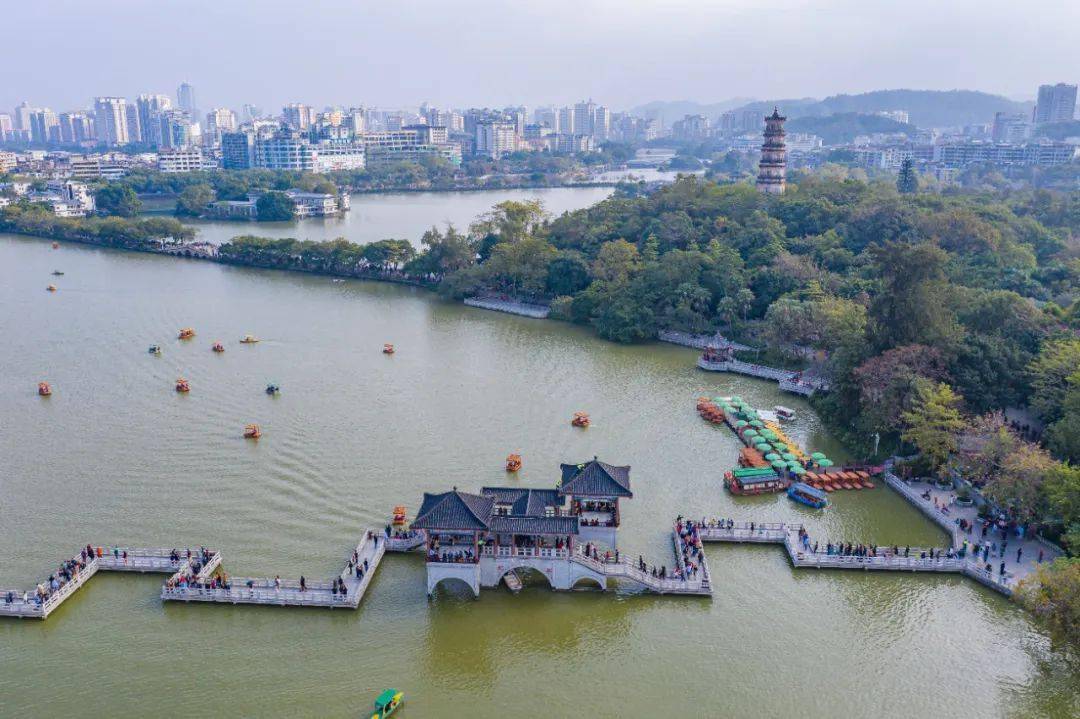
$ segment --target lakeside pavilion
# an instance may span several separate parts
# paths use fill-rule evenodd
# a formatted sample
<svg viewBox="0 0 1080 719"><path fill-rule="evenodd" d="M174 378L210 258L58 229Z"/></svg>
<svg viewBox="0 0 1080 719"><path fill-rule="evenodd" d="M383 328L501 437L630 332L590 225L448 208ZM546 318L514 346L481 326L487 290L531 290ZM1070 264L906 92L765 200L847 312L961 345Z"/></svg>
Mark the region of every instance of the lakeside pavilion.
<svg viewBox="0 0 1080 719"><path fill-rule="evenodd" d="M619 500L632 498L628 466L610 465L596 459L578 464L561 464L561 481L555 489L529 489L513 487L483 487L478 494L453 490L438 494L426 493L411 528L424 531L427 574L427 591L430 596L442 581L457 580L466 583L478 597L480 588L495 588L506 575L530 568L544 575L553 589L570 590L580 582L606 587L606 575L584 558L584 544L591 543L614 551L617 547L617 532L620 521Z"/></svg>

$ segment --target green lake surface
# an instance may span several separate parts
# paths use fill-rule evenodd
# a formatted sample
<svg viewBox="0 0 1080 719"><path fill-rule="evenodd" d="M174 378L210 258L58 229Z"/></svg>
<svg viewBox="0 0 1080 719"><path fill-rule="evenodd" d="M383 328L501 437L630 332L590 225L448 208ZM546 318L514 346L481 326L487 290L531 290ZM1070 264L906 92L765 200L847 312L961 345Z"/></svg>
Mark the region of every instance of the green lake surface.
<svg viewBox="0 0 1080 719"><path fill-rule="evenodd" d="M31 587L84 544L219 548L231 574L331 577L366 527L383 527L394 504L417 508L423 492L497 484L553 487L560 463L593 458L632 466L633 499L624 504L619 542L624 554L671 565L671 522L677 514L805 523L816 540L944 545L944 534L889 489L834 493L832 507L817 513L779 496L736 499L722 489L722 472L734 465L739 444L726 428L705 424L693 409L698 395L738 394L760 407L787 404L799 412L788 433L809 448L844 457L806 403L765 382L695 369L695 351L667 345L619 346L598 339L586 328L471 309L412 288L205 263L0 235L0 587ZM421 556L387 555L358 611L165 604L158 598L162 576L98 575L46 621L0 620L0 716L204 716L358 717L386 686L406 691L401 717L903 717L1077 716L1080 683L1027 614L1006 599L962 577L793 570L779 547L707 546L715 598L647 596L625 588L602 593L555 593L535 584L516 596L489 589L477 601L452 591L427 598ZM591 412L593 427L575 431L567 421L576 409ZM507 453L521 452L525 467L514 477L502 471ZM249 421L263 426L258 443L240 438ZM192 382L188 396L172 389L178 375ZM51 381L53 396L37 397L36 384ZM175 339L185 325L198 331L191 342ZM247 332L263 338L257 346L237 343ZM262 391L271 380L283 389L275 399ZM392 358L380 352L385 341L398 347ZM160 358L146 353L150 343L164 347Z"/></svg>

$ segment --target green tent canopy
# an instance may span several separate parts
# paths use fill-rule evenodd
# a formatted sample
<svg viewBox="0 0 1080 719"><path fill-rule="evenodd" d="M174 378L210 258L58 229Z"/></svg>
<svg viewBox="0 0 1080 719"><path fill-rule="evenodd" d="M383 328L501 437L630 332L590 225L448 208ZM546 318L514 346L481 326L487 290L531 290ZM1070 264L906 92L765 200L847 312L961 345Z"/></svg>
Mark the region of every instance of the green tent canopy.
<svg viewBox="0 0 1080 719"><path fill-rule="evenodd" d="M819 460L826 459L826 455L823 453L819 452L815 452L811 454L811 458L815 460Z"/></svg>
<svg viewBox="0 0 1080 719"><path fill-rule="evenodd" d="M782 470L786 468L786 464L783 461L778 460L771 462L771 466L777 469Z"/></svg>
<svg viewBox="0 0 1080 719"><path fill-rule="evenodd" d="M823 459L816 462L822 467L830 467L834 464L831 460L827 459Z"/></svg>
<svg viewBox="0 0 1080 719"><path fill-rule="evenodd" d="M758 431L752 428L747 428L743 433L743 437L755 437L758 435Z"/></svg>
<svg viewBox="0 0 1080 719"><path fill-rule="evenodd" d="M771 447L768 443L762 442L758 442L760 443L755 444L755 449L761 452L771 452Z"/></svg>
<svg viewBox="0 0 1080 719"><path fill-rule="evenodd" d="M750 421L750 425L758 429L764 428L764 423L760 420L756 419Z"/></svg>
<svg viewBox="0 0 1080 719"><path fill-rule="evenodd" d="M785 452L780 455L786 461L791 462L796 460L796 456L789 452Z"/></svg>
<svg viewBox="0 0 1080 719"><path fill-rule="evenodd" d="M796 464L792 464L788 466L789 471L797 475L805 474L806 470L800 465Z"/></svg>
<svg viewBox="0 0 1080 719"><path fill-rule="evenodd" d="M772 463L780 462L781 460L780 456L774 452L770 452L764 455L764 459Z"/></svg>

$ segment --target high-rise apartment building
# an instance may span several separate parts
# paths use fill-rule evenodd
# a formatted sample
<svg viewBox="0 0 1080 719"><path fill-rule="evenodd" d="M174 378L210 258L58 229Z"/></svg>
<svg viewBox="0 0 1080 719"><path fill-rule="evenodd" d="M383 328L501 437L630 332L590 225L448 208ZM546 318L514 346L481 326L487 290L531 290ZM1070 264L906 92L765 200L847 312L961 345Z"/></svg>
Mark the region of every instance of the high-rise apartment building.
<svg viewBox="0 0 1080 719"><path fill-rule="evenodd" d="M30 132L32 141L39 144L60 143L59 117L49 108L34 109L30 116Z"/></svg>
<svg viewBox="0 0 1080 719"><path fill-rule="evenodd" d="M14 125L12 116L5 113L0 113L0 142L5 142L13 139L14 131Z"/></svg>
<svg viewBox="0 0 1080 719"><path fill-rule="evenodd" d="M98 97L95 101L94 109L95 113L95 128L97 139L108 146L127 145L130 141L127 124L126 99L117 97Z"/></svg>
<svg viewBox="0 0 1080 719"><path fill-rule="evenodd" d="M30 116L33 110L25 100L14 109L14 130L30 131Z"/></svg>
<svg viewBox="0 0 1080 719"><path fill-rule="evenodd" d="M227 169L248 169L254 167L256 162L255 153L256 133L252 130L245 129L237 132L225 132L221 134L222 168Z"/></svg>
<svg viewBox="0 0 1080 719"><path fill-rule="evenodd" d="M283 108L282 114L283 122L293 129L303 131L308 129L315 123L315 112L311 107L301 103L290 103Z"/></svg>
<svg viewBox="0 0 1080 719"><path fill-rule="evenodd" d="M138 108L136 104L126 104L125 110L128 129L129 140L133 143L146 141L144 128L142 126L138 112Z"/></svg>
<svg viewBox="0 0 1080 719"><path fill-rule="evenodd" d="M575 115L574 108L570 107L564 107L559 109L558 114L558 122L555 128L558 133L570 135L576 134L578 131L575 125Z"/></svg>
<svg viewBox="0 0 1080 719"><path fill-rule="evenodd" d="M573 107L573 127L572 131L563 130L564 134L594 135L594 115L596 106L591 99L587 101L578 103Z"/></svg>
<svg viewBox="0 0 1080 719"><path fill-rule="evenodd" d="M1002 112L996 112L994 118L991 131L992 142L1016 144L1021 143L1029 136L1031 127L1024 113L1018 113L1014 114Z"/></svg>
<svg viewBox="0 0 1080 719"><path fill-rule="evenodd" d="M204 132L203 139L203 143L216 144L220 143L221 139L223 133L235 131L237 127L237 120L236 115L232 110L225 108L215 108L206 114L206 126Z"/></svg>
<svg viewBox="0 0 1080 719"><path fill-rule="evenodd" d="M250 122L262 116L262 109L259 107L252 104L244 104L242 108L242 122Z"/></svg>
<svg viewBox="0 0 1080 719"><path fill-rule="evenodd" d="M191 119L188 113L181 109L169 109L158 114L159 135L160 139L158 147L169 149L178 149L190 147L193 141Z"/></svg>
<svg viewBox="0 0 1080 719"><path fill-rule="evenodd" d="M139 120L140 140L145 143L157 146L161 145L160 118L161 113L172 108L172 101L168 95L160 94L141 94L137 98L135 103Z"/></svg>
<svg viewBox="0 0 1080 719"><path fill-rule="evenodd" d="M198 116L195 96L195 92L193 86L186 82L180 84L177 91L177 104L180 109L186 111L190 117L194 118Z"/></svg>
<svg viewBox="0 0 1080 719"><path fill-rule="evenodd" d="M475 154L494 158L498 158L517 149L515 124L508 122L486 121L476 124Z"/></svg>
<svg viewBox="0 0 1080 719"><path fill-rule="evenodd" d="M59 121L61 141L70 144L81 144L94 140L93 125L90 117L83 112L60 113Z"/></svg>
<svg viewBox="0 0 1080 719"><path fill-rule="evenodd" d="M1070 121L1074 119L1077 97L1078 85L1069 85L1062 82L1055 85L1043 85L1039 87L1036 106L1034 112L1034 124L1039 125L1049 123Z"/></svg>

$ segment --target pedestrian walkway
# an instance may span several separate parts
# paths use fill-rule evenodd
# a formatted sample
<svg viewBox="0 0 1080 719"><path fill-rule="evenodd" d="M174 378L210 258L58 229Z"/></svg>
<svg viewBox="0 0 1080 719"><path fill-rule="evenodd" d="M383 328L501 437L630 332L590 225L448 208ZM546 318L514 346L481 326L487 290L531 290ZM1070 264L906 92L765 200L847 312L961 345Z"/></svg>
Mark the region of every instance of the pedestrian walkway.
<svg viewBox="0 0 1080 719"><path fill-rule="evenodd" d="M981 565L991 564L995 574L1000 575L1000 565L1005 564L1005 574L1002 583L1010 588L1034 572L1041 563L1051 562L1062 554L1060 549L1034 536L1019 537L1002 527L992 526L983 531L983 522L975 506L966 507L958 505L955 490L941 490L930 481L904 481L894 474L889 463L885 473L885 482L949 534L954 551L976 544L990 544L989 552L980 551ZM966 520L967 530L960 530L960 520Z"/></svg>
<svg viewBox="0 0 1080 719"><path fill-rule="evenodd" d="M161 590L161 600L170 601L356 608L362 599L387 548L385 537L374 531L366 531L342 570L329 581L313 581L275 578L229 577L220 571L223 557L219 551L201 548L197 551L156 548L110 547L88 545L70 559L61 563L58 568L32 590L0 589L0 616L45 619L97 573L103 571L158 573L170 575Z"/></svg>

